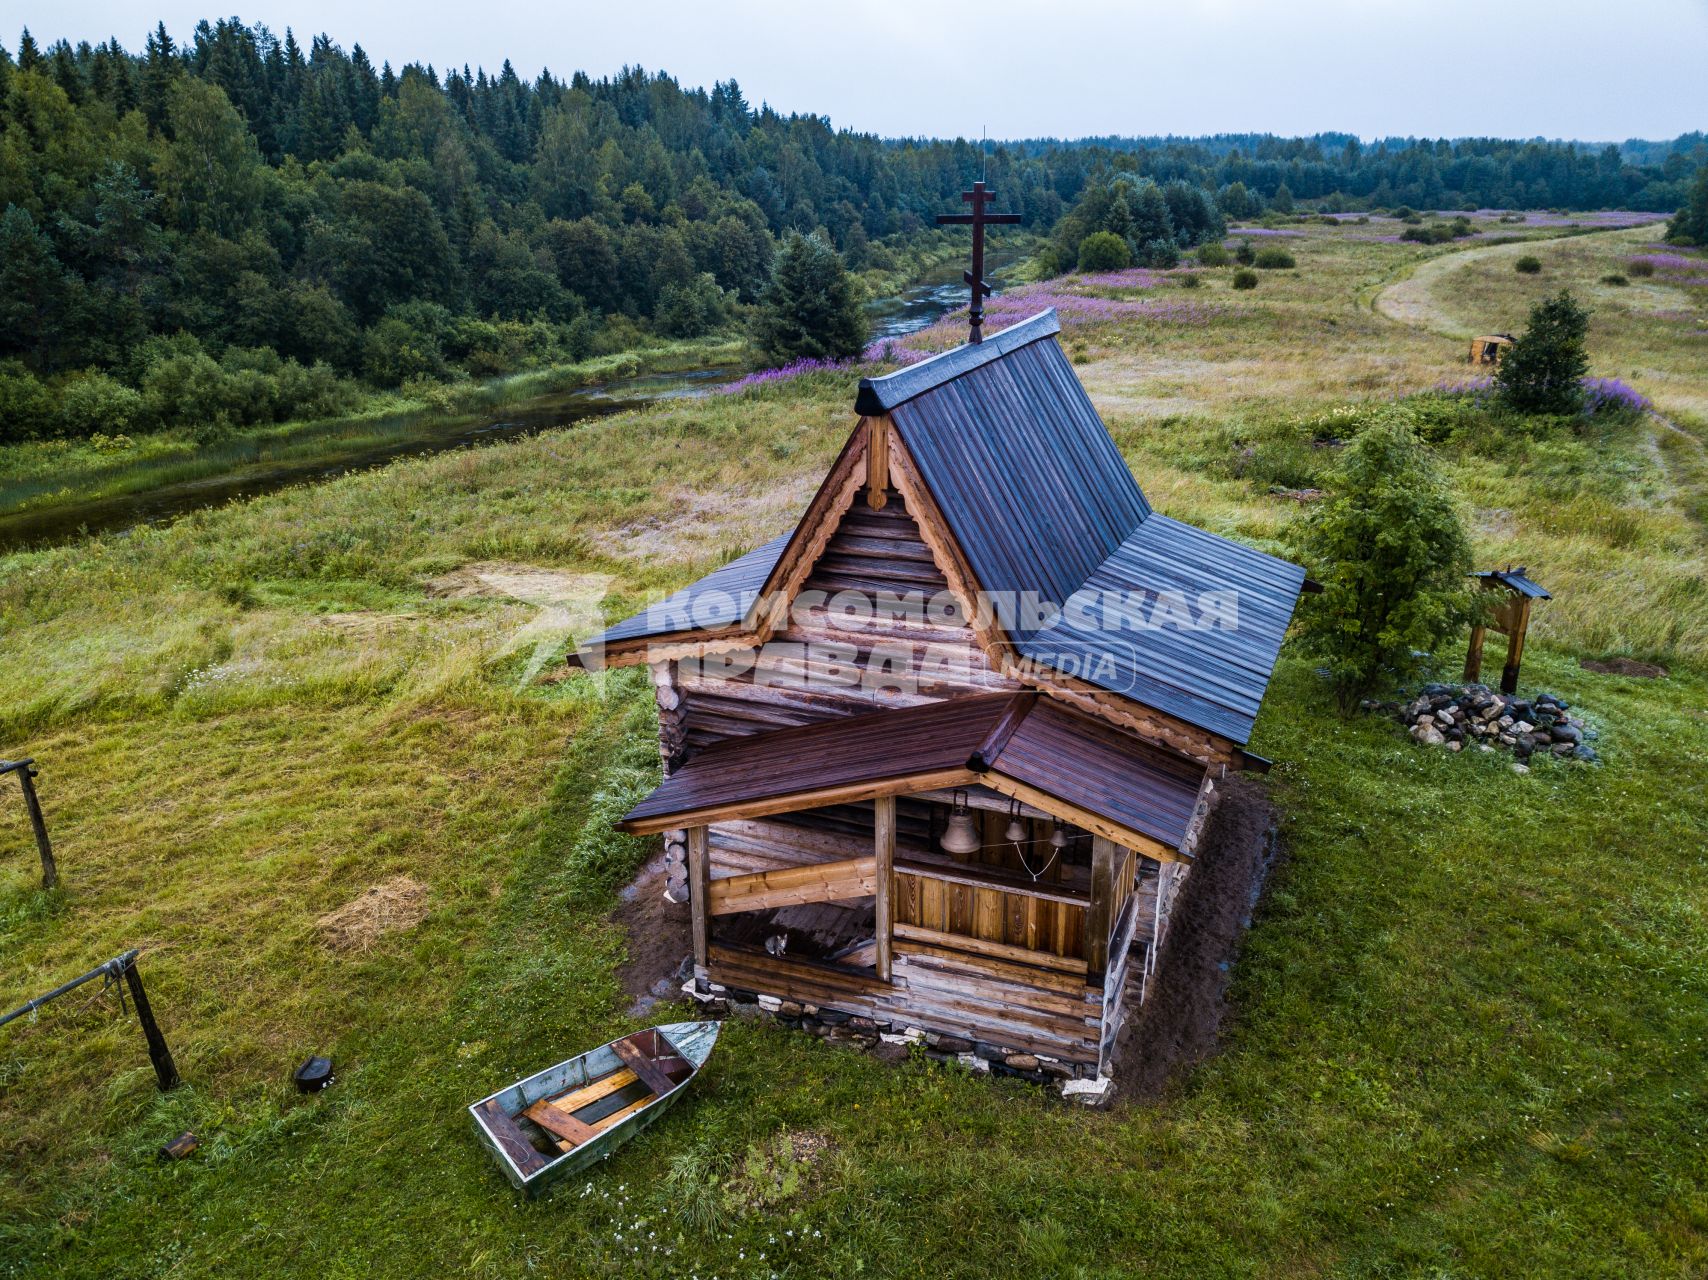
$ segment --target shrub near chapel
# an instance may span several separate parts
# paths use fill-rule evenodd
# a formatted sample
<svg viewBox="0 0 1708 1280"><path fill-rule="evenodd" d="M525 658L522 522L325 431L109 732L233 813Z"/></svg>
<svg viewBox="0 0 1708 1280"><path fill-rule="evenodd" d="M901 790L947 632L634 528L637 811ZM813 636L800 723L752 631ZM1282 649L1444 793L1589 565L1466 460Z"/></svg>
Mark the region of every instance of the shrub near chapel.
<svg viewBox="0 0 1708 1280"><path fill-rule="evenodd" d="M1363 695L1413 676L1426 653L1458 628L1469 608L1470 546L1446 483L1410 424L1395 410L1360 434L1345 450L1330 483L1331 497L1315 506L1300 543L1303 556L1323 586L1322 594L1302 597L1299 613L1300 634L1307 651L1324 661L1340 713L1349 716Z"/></svg>

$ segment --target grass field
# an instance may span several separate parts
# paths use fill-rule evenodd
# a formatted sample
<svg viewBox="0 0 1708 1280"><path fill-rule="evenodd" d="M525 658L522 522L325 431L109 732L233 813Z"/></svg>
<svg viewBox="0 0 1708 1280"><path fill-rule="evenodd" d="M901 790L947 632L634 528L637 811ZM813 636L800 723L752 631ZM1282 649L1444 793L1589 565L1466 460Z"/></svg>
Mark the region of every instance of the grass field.
<svg viewBox="0 0 1708 1280"><path fill-rule="evenodd" d="M1176 271L1144 285L1054 282L1033 295L1188 303L1068 320L1065 343L1156 508L1276 548L1333 454L1313 442L1342 407L1464 380L1464 332L1519 326L1530 298L1568 282L1594 301L1593 371L1632 382L1663 414L1554 438L1457 436L1441 449L1485 560L1526 562L1557 597L1538 608L1524 683L1564 695L1597 727L1602 764L1510 772L1503 758L1428 752L1380 720L1338 721L1309 663L1285 653L1252 747L1272 758L1287 851L1235 971L1233 1024L1223 1050L1158 1102L1090 1115L1038 1092L920 1063L893 1069L784 1031L734 1021L690 1100L607 1165L534 1204L519 1204L474 1141L461 1108L493 1087L627 1029L613 896L648 849L607 829L656 764L647 689L633 674L543 684L529 677L600 609L616 615L787 526L849 429L852 375L817 375L746 394L672 403L501 446L413 460L117 537L0 560L0 753L35 755L65 888L41 894L15 783L0 785L0 1003L28 997L132 945L143 948L142 972L188 1085L158 1096L136 1030L90 989L0 1031L0 1277L617 1276L1698 1276L1708 1269L1708 969L1708 526L1708 314L1699 286L1598 284L1655 231L1536 240L1542 276L1519 276L1498 249L1392 244L1353 224L1287 239L1299 265L1236 294L1222 268L1188 291ZM400 876L424 888L425 919L361 946L335 942L322 918ZM338 1084L311 1100L289 1089L288 1071L311 1050L336 1057ZM1616 653L1667 664L1665 681L1590 675L1576 659ZM153 1149L188 1128L205 1144L188 1162L159 1164Z"/></svg>

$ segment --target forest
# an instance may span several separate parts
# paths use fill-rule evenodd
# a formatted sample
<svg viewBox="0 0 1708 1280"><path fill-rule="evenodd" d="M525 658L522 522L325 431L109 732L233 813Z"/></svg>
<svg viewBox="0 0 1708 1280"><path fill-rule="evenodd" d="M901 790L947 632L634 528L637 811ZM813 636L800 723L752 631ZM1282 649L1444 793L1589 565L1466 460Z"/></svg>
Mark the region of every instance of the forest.
<svg viewBox="0 0 1708 1280"><path fill-rule="evenodd" d="M183 45L159 24L136 55L116 43L43 46L26 30L14 55L0 48L0 440L173 428L199 432L348 411L373 390L487 377L717 332L746 332L784 237L814 234L869 280L889 280L950 248L931 223L981 168L1003 202L1039 235L1112 225L1131 241L1133 258L1158 262L1239 220L1307 201L1328 210L1406 203L1422 207L1677 207L1706 151L1702 136L1598 148L1572 143L1402 140L1366 146L1350 136L1032 141L981 150L965 140L886 139L748 102L734 79L701 90L634 66L602 79L449 68L376 65L364 49L231 20L201 23Z"/></svg>

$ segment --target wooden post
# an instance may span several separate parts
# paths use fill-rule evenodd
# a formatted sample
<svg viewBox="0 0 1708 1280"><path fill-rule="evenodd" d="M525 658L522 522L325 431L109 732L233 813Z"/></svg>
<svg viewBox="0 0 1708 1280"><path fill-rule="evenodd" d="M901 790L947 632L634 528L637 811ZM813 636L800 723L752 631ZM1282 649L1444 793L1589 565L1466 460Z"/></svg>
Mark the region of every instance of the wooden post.
<svg viewBox="0 0 1708 1280"><path fill-rule="evenodd" d="M1520 667L1527 631L1531 605L1531 601L1528 597L1515 599L1508 610L1507 652L1500 685L1501 693L1516 694Z"/></svg>
<svg viewBox="0 0 1708 1280"><path fill-rule="evenodd" d="M1088 969L1087 980L1089 985L1102 986L1107 967L1111 925L1110 910L1113 898L1114 874L1118 850L1113 840L1094 835L1092 850L1092 869L1089 901L1085 910L1083 950Z"/></svg>
<svg viewBox="0 0 1708 1280"><path fill-rule="evenodd" d="M881 509L886 505L889 482L888 449L888 436L889 420L887 416L880 415L864 419L868 432L868 438L866 455L867 486L866 503L871 509Z"/></svg>
<svg viewBox="0 0 1708 1280"><path fill-rule="evenodd" d="M137 970L135 958L133 954L124 966L123 973L147 1042L149 1055L157 1076L158 1090L165 1092L177 1088L181 1081L173 1059L164 1037L155 1021L141 978Z"/></svg>
<svg viewBox="0 0 1708 1280"><path fill-rule="evenodd" d="M697 988L703 990L709 979L708 944L710 880L709 873L709 828L703 825L689 828L687 846L695 980Z"/></svg>
<svg viewBox="0 0 1708 1280"><path fill-rule="evenodd" d="M32 759L27 758L15 761L0 761L0 775L15 771L19 777L27 812L31 823L42 866L42 886L45 891L57 887L57 868L47 829L33 780L39 773Z"/></svg>
<svg viewBox="0 0 1708 1280"><path fill-rule="evenodd" d="M1469 646L1465 663L1463 677L1467 683L1475 683L1480 675L1486 631L1486 627L1480 624L1472 627Z"/></svg>
<svg viewBox="0 0 1708 1280"><path fill-rule="evenodd" d="M891 980L893 922L892 892L896 823L896 800L894 796L882 796L874 800L875 901L874 910L874 925L876 948L876 974L879 979L886 982Z"/></svg>

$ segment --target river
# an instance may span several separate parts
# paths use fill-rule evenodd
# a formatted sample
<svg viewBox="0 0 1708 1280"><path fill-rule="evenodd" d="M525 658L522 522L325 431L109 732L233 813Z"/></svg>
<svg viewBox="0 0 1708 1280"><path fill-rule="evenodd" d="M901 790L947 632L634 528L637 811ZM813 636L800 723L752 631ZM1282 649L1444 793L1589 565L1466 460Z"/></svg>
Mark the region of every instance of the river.
<svg viewBox="0 0 1708 1280"><path fill-rule="evenodd" d="M304 457L269 457L266 445L258 446L254 458L214 476L149 490L0 517L0 552L60 545L91 534L108 533L169 520L192 511L265 494L290 485L310 483L354 471L384 466L403 457L419 456L522 437L673 398L701 395L745 371L728 365L678 373L644 375L522 401L478 415L448 415L428 410L350 424L346 433L360 443L340 446L337 426L325 430L325 446ZM873 340L896 338L925 327L965 303L966 293L957 262L952 270L946 265L896 296L868 307Z"/></svg>

